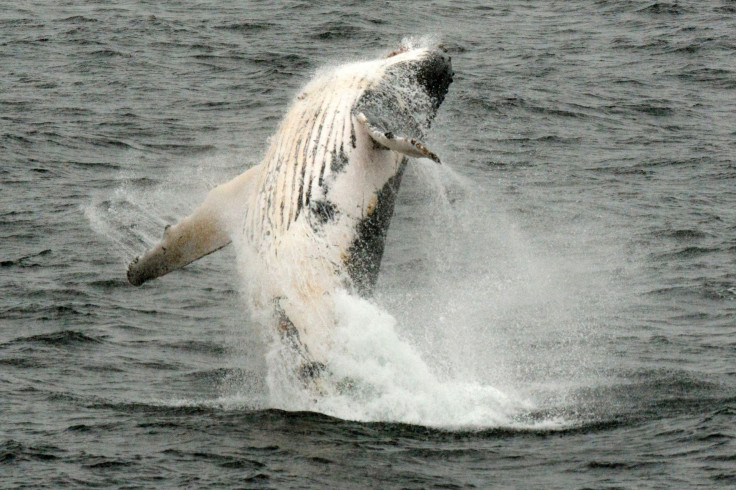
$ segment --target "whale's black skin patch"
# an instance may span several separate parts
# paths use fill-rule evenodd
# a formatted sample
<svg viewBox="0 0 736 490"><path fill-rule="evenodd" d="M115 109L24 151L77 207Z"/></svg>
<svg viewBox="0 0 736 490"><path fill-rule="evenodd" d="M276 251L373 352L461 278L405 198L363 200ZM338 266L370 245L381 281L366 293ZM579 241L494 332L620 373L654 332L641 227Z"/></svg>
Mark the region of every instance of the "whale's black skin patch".
<svg viewBox="0 0 736 490"><path fill-rule="evenodd" d="M451 59L436 52L435 54L420 62L414 62L419 65L416 74L416 79L425 89L431 98L434 111L436 111L442 103L454 78L454 72L451 68Z"/></svg>
<svg viewBox="0 0 736 490"><path fill-rule="evenodd" d="M381 83L365 92L353 108L353 115L363 115L373 128L382 132L387 140L401 138L410 141L421 140L445 97L454 74L448 57L436 53L425 59L401 64L389 68ZM386 238L407 159L403 158L396 173L378 193L375 208L357 224L356 238L346 253L345 265L352 284L357 293L365 297L371 295L376 283L384 250ZM374 140L373 149L388 149Z"/></svg>
<svg viewBox="0 0 736 490"><path fill-rule="evenodd" d="M377 280L387 235L402 177L408 160L403 158L395 175L389 179L382 189L378 192L375 208L358 223L356 238L346 253L345 265L349 276L356 291L363 297L371 296Z"/></svg>
<svg viewBox="0 0 736 490"><path fill-rule="evenodd" d="M354 107L353 113L357 115L362 113L372 125L385 134L389 134L393 137L399 135L409 138L423 139L424 133L422 126L426 124L425 120L430 116L426 112L432 107L428 97L419 95L411 104L401 100L400 93L396 92L393 86L387 83L382 83L377 87L366 91Z"/></svg>
<svg viewBox="0 0 736 490"><path fill-rule="evenodd" d="M333 177L340 173L344 171L349 162L349 159L345 152L343 147L341 146L339 151L333 157L331 163L330 169Z"/></svg>
<svg viewBox="0 0 736 490"><path fill-rule="evenodd" d="M310 213L310 224L313 230L317 231L327 223L334 220L339 211L337 206L333 203L327 200L318 200L312 202L309 207Z"/></svg>
<svg viewBox="0 0 736 490"><path fill-rule="evenodd" d="M302 209L303 204L301 196L303 195L304 183L304 169L302 169L302 174L299 180L299 185L298 196L296 200L296 207L294 219L293 218L292 222L296 221L300 214Z"/></svg>

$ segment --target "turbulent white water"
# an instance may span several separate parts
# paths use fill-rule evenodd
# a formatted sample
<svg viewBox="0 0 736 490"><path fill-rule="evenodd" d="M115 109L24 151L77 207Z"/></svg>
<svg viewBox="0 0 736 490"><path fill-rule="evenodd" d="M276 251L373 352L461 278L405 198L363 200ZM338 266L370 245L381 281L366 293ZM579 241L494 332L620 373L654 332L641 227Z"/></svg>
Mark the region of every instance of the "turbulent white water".
<svg viewBox="0 0 736 490"><path fill-rule="evenodd" d="M532 408L528 402L506 394L493 387L470 380L456 379L441 380L430 368L417 348L397 334L396 321L391 315L365 300L344 295L337 302L337 324L329 366L338 388L326 396L314 400L317 410L342 418L370 421L397 421L407 423L438 426L487 426L508 425L520 411Z"/></svg>

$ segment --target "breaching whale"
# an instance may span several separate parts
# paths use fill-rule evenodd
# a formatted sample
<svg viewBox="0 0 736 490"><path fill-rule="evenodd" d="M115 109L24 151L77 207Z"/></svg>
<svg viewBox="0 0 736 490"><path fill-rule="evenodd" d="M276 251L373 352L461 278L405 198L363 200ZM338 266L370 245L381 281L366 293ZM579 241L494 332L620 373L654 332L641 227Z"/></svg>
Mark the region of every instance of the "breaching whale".
<svg viewBox="0 0 736 490"><path fill-rule="evenodd" d="M346 64L319 73L299 92L272 139L263 161L227 183L213 189L191 215L166 228L161 242L131 262L126 273L130 283L136 286L180 268L233 242L236 247L241 273L245 275L249 299L258 310L267 311L283 337L300 355L303 373L311 374L325 364L330 345L330 331L335 325L333 297L338 290L369 297L376 282L388 230L407 157L426 158L439 162L439 158L422 141L454 77L450 59L441 48L403 46L378 60Z"/></svg>

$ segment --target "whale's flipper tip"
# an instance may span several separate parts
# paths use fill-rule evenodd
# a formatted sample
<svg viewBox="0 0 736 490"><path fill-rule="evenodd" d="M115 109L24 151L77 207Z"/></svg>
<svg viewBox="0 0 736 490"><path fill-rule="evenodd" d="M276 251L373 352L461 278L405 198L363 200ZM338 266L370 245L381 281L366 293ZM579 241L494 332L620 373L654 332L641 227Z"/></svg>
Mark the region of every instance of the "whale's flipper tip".
<svg viewBox="0 0 736 490"><path fill-rule="evenodd" d="M136 286L140 286L147 281L140 272L138 268L139 257L135 257L128 266L126 274L128 280L131 285Z"/></svg>

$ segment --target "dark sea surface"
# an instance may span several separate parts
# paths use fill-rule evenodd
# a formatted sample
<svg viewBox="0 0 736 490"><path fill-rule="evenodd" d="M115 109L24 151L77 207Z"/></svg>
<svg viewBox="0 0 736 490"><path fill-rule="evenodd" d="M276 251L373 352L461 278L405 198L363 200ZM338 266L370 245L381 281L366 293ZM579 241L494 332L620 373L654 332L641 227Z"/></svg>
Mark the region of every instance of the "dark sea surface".
<svg viewBox="0 0 736 490"><path fill-rule="evenodd" d="M79 1L20 1L0 6L0 487L116 487L679 488L736 486L736 1L383 2ZM128 261L159 239L163 226L187 215L212 187L257 164L296 92L322 67L385 55L408 36L446 46L457 74L426 143L443 158L443 167L426 160L411 161L391 227L376 298L353 305L361 331L376 334L359 349L387 378L361 400L286 400L272 392L269 337L250 321L231 247L138 289L124 278Z"/></svg>

